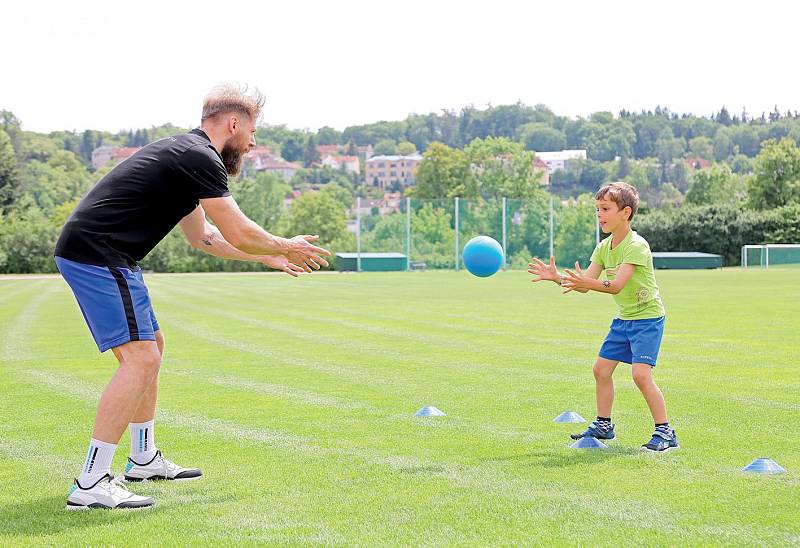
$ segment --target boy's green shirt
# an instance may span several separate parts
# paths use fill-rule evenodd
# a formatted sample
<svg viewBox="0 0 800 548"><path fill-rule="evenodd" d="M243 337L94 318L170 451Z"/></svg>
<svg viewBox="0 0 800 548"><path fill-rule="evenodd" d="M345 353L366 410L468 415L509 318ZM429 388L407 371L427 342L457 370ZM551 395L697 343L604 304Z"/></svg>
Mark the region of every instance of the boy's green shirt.
<svg viewBox="0 0 800 548"><path fill-rule="evenodd" d="M631 230L619 245L612 249L612 236L608 236L598 244L591 256L591 261L602 266L607 278L612 281L615 277L618 267L623 264L631 264L636 266L633 274L623 289L617 294L612 296L620 308L618 318L624 320L650 319L665 316L665 310L659 292L655 277L652 255L647 241L635 232Z"/></svg>

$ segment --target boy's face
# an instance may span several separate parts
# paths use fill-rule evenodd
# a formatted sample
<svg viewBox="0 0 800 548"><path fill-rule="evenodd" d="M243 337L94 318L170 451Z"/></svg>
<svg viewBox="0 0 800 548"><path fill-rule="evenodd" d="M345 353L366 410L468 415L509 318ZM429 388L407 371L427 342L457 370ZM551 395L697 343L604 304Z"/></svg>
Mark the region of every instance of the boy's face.
<svg viewBox="0 0 800 548"><path fill-rule="evenodd" d="M630 207L626 207L619 209L618 205L614 201L604 198L596 201L596 210L601 230L605 233L610 234L624 223L628 223L628 218L631 212Z"/></svg>

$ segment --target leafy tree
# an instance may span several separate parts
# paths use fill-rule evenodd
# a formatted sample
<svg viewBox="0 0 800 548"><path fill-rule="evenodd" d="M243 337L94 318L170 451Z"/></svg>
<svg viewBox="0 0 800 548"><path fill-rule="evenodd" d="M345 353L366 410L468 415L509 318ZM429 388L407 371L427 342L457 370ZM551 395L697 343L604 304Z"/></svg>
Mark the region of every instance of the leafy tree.
<svg viewBox="0 0 800 548"><path fill-rule="evenodd" d="M540 122L533 122L521 126L519 130L520 137L524 143L526 149L532 151L538 152L557 151L562 150L566 148L566 135L561 131Z"/></svg>
<svg viewBox="0 0 800 548"><path fill-rule="evenodd" d="M581 261L581 265L585 268L596 244L596 227L595 220L596 216L595 203L592 194L583 194L572 204L561 209L558 217L557 230L554 243L556 258L560 264L572 266L577 261Z"/></svg>
<svg viewBox="0 0 800 548"><path fill-rule="evenodd" d="M699 136L689 140L689 151L692 157L696 157L708 160L714 160L714 146L712 140L704 136Z"/></svg>
<svg viewBox="0 0 800 548"><path fill-rule="evenodd" d="M417 168L415 186L408 189L408 195L424 199L452 198L458 196L466 198L474 198L478 196L477 182L470 167L469 160L464 151L451 148L441 143L431 143Z"/></svg>
<svg viewBox="0 0 800 548"><path fill-rule="evenodd" d="M742 198L741 193L737 194L733 175L729 167L725 165L715 165L710 168L697 171L693 174L692 181L686 195L687 203L695 205L705 205L729 203L734 203Z"/></svg>
<svg viewBox="0 0 800 548"><path fill-rule="evenodd" d="M289 136L283 143L281 150L281 156L289 162L295 162L304 159L305 145L305 141L302 137L296 136Z"/></svg>
<svg viewBox="0 0 800 548"><path fill-rule="evenodd" d="M282 181L277 175L263 172L258 174L253 178L246 178L230 181L231 192L246 215L260 225L271 231L275 229L283 212L283 202L286 195L291 191L291 187Z"/></svg>
<svg viewBox="0 0 800 548"><path fill-rule="evenodd" d="M318 130L316 137L317 143L321 145L328 145L339 144L341 139L342 134L337 130L328 126L324 126Z"/></svg>
<svg viewBox="0 0 800 548"><path fill-rule="evenodd" d="M282 232L288 236L293 236L299 234L316 234L320 236L320 244L333 252L340 251L353 251L355 247L354 235L347 230L347 220L344 206L333 198L330 193L318 192L306 192L293 202L282 223Z"/></svg>
<svg viewBox="0 0 800 548"><path fill-rule="evenodd" d="M487 197L527 198L535 195L541 191L539 180L541 175L535 170L533 153L526 151L522 145L505 137L486 138L485 140L475 138L465 149L465 153L469 161L471 169L478 182L478 190L481 195Z"/></svg>
<svg viewBox="0 0 800 548"><path fill-rule="evenodd" d="M407 156L413 154L418 150L415 144L409 141L403 141L397 144L396 150L398 154Z"/></svg>
<svg viewBox="0 0 800 548"><path fill-rule="evenodd" d="M18 190L17 161L11 141L7 133L2 129L0 129L0 214L4 211L8 211L16 198Z"/></svg>
<svg viewBox="0 0 800 548"><path fill-rule="evenodd" d="M312 134L307 140L304 154L303 158L305 167L312 167L320 161L320 156L316 146L317 145L315 137Z"/></svg>
<svg viewBox="0 0 800 548"><path fill-rule="evenodd" d="M354 206L354 197L352 192L334 181L323 186L320 191L329 194L332 198L343 206L347 210Z"/></svg>
<svg viewBox="0 0 800 548"><path fill-rule="evenodd" d="M395 141L391 139L382 139L375 145L374 150L374 155L392 155L397 154L397 145Z"/></svg>
<svg viewBox="0 0 800 548"><path fill-rule="evenodd" d="M800 150L795 142L790 139L782 139L779 143L772 140L766 141L761 151L755 159L753 176L749 180L748 190L749 202L753 208L763 210L782 206L800 201Z"/></svg>

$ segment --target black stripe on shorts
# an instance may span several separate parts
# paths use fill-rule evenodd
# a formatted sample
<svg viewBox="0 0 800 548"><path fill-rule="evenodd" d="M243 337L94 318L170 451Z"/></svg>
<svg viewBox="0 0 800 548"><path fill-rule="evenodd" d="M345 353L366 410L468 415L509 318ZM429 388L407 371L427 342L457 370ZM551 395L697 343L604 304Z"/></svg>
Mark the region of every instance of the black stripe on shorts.
<svg viewBox="0 0 800 548"><path fill-rule="evenodd" d="M109 266L108 268L115 280L118 286L126 316L131 341L138 341L139 337L138 326L136 320L135 313L129 288L124 275L118 267Z"/></svg>

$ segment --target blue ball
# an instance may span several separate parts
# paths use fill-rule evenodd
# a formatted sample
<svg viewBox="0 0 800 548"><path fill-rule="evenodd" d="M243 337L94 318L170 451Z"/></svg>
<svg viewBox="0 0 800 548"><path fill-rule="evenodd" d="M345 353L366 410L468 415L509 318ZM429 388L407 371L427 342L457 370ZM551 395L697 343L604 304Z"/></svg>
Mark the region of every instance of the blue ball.
<svg viewBox="0 0 800 548"><path fill-rule="evenodd" d="M492 275L498 271L503 264L504 254L502 247L497 241L490 237L486 236L477 236L467 242L463 250L463 262L466 269L475 276L482 277L487 277Z"/></svg>

